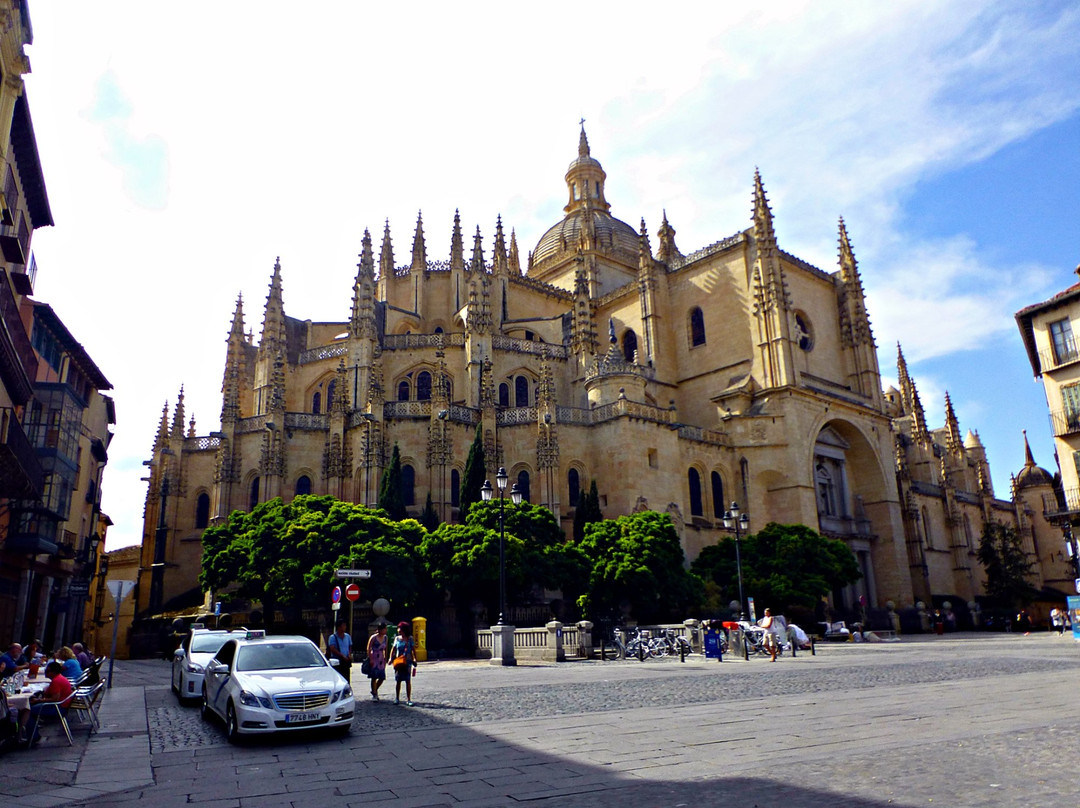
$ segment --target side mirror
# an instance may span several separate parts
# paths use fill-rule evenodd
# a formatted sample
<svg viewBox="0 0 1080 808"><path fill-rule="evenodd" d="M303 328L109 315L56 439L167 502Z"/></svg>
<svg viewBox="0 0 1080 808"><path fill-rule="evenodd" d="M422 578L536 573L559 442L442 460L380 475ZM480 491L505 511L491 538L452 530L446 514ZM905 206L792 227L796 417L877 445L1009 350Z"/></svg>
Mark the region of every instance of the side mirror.
<svg viewBox="0 0 1080 808"><path fill-rule="evenodd" d="M339 660L336 658L331 658L328 660L329 666L337 668L339 665Z"/></svg>
<svg viewBox="0 0 1080 808"><path fill-rule="evenodd" d="M215 659L210 661L207 666L207 672L217 674L228 673L229 669L226 665Z"/></svg>
<svg viewBox="0 0 1080 808"><path fill-rule="evenodd" d="M183 659L185 655L184 649L180 648L174 652L174 660L179 661Z"/></svg>

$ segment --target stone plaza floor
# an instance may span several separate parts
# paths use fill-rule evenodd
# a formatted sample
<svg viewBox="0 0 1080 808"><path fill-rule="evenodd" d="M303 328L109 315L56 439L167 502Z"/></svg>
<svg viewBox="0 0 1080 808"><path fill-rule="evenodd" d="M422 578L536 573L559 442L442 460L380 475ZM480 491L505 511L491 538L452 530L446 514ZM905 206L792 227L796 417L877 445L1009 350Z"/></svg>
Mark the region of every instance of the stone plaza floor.
<svg viewBox="0 0 1080 808"><path fill-rule="evenodd" d="M354 667L358 719L345 739L305 733L229 746L220 725L201 721L197 705L180 705L169 689L169 665L162 661L117 662L114 684L102 707L103 730L91 736L75 722L76 745L71 749L56 728L39 748L0 757L0 796L19 806L110 806L151 799L154 808L194 804L222 808L294 806L675 806L854 806L1037 806L1051 808L1080 805L1080 643L1045 633L908 637L891 644L820 644L816 656L768 659L597 661L501 668L475 661L423 662L414 683L414 707L394 706L392 681L377 704L367 697L367 682Z"/></svg>

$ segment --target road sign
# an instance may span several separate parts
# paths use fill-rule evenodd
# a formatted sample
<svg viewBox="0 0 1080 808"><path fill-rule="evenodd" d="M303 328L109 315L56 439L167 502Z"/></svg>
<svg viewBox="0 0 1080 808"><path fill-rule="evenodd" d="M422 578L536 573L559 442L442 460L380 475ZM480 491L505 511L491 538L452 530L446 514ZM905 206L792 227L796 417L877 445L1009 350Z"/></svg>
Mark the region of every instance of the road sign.
<svg viewBox="0 0 1080 808"><path fill-rule="evenodd" d="M106 582L106 586L117 602L123 601L135 586L135 581L129 580L110 580Z"/></svg>
<svg viewBox="0 0 1080 808"><path fill-rule="evenodd" d="M350 601L357 601L360 596L360 587L355 583L349 583L345 589L345 596Z"/></svg>
<svg viewBox="0 0 1080 808"><path fill-rule="evenodd" d="M332 590L331 596L332 604L339 604L341 600L342 595L342 591L340 586L335 586Z"/></svg>
<svg viewBox="0 0 1080 808"><path fill-rule="evenodd" d="M69 583L67 595L74 598L85 597L89 594L89 581L83 580L74 580Z"/></svg>
<svg viewBox="0 0 1080 808"><path fill-rule="evenodd" d="M338 578L352 578L367 579L371 578L371 570L367 569L339 569L335 571Z"/></svg>

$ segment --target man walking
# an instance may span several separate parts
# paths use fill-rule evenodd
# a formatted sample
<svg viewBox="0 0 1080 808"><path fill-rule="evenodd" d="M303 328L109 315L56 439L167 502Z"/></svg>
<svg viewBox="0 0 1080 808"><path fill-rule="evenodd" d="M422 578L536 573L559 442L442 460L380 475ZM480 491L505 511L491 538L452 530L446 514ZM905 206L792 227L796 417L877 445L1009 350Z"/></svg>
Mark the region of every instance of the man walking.
<svg viewBox="0 0 1080 808"><path fill-rule="evenodd" d="M352 638L346 631L347 624L345 619L339 619L336 624L336 630L327 641L327 657L338 660L337 670L346 680L350 681L352 658Z"/></svg>

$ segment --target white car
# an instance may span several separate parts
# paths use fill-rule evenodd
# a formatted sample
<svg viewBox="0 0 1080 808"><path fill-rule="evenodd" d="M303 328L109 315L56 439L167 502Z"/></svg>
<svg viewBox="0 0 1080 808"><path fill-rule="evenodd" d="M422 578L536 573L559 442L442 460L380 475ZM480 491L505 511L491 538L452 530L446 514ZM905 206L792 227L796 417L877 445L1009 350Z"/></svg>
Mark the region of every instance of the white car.
<svg viewBox="0 0 1080 808"><path fill-rule="evenodd" d="M249 631L228 639L206 667L202 689L202 717L207 720L212 713L224 719L229 742L237 742L241 735L327 727L347 734L353 720L355 703L351 687L327 660L313 642L301 636L267 636L261 631Z"/></svg>
<svg viewBox="0 0 1080 808"><path fill-rule="evenodd" d="M173 690L181 700L199 698L201 694L205 666L221 648L231 632L224 630L207 630L193 627L174 654L172 663L171 684Z"/></svg>

